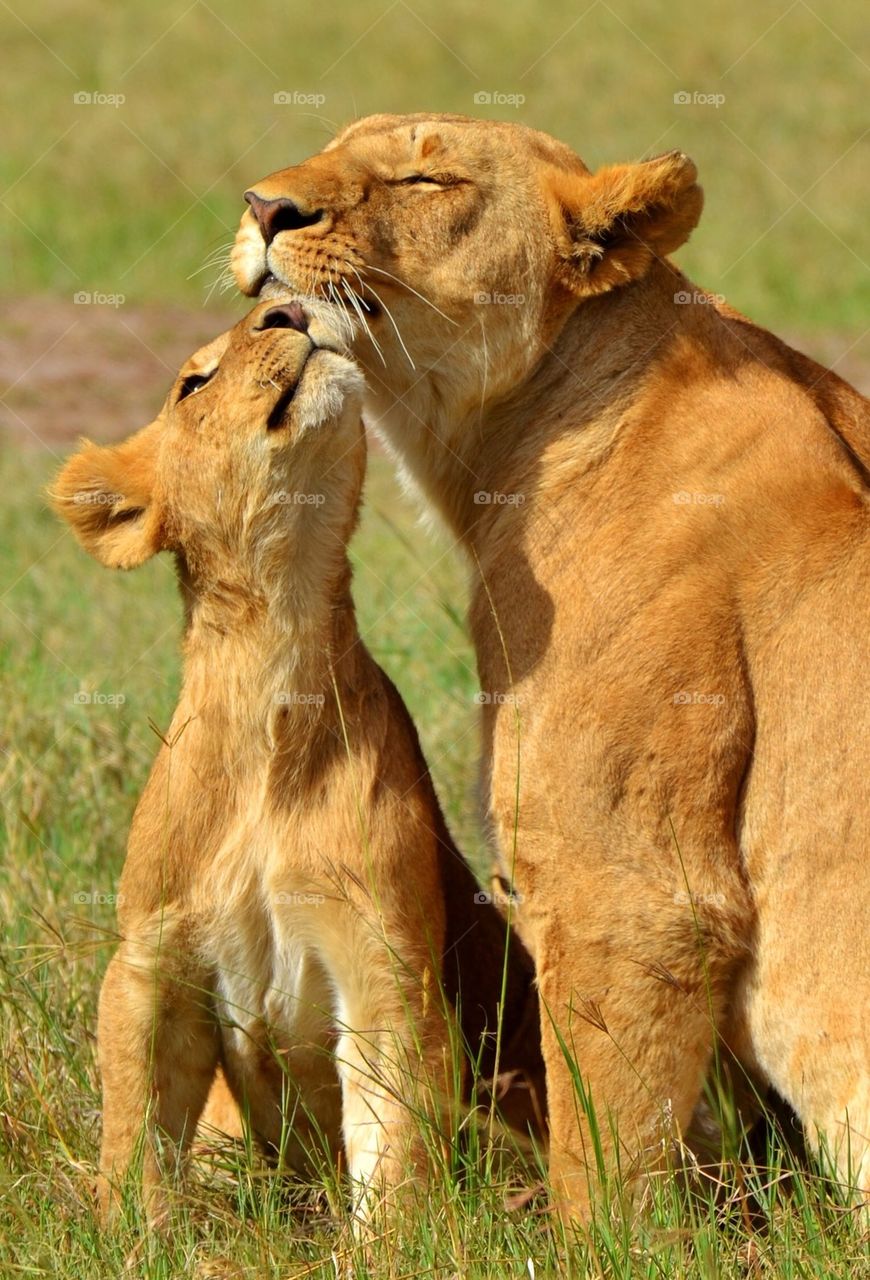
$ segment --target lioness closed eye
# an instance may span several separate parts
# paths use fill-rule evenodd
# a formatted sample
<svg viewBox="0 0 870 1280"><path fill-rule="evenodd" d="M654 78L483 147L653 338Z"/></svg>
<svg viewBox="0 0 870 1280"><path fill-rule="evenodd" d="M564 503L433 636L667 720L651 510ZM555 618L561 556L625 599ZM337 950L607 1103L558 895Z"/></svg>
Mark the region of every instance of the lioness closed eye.
<svg viewBox="0 0 870 1280"><path fill-rule="evenodd" d="M52 497L84 547L106 565L131 569L162 549L174 552L188 609L182 694L133 820L119 895L119 944L101 991L98 1040L104 1099L101 1198L108 1212L144 1130L144 1186L151 1218L163 1220L171 1179L180 1169L218 1065L261 1142L300 1169L319 1137L344 1153L361 1217L408 1178L426 1178L425 1116L434 1124L453 1077L447 1036L459 985L463 985L463 1023L475 1057L488 1054L508 956L504 1035L507 1048L534 1006L529 968L494 908L475 905L475 880L449 839L408 712L358 637L346 545L355 524L365 466L360 370L343 354L348 332L331 312L291 303L262 306L187 362L157 420L114 449L86 445L60 473ZM468 958L467 981L457 970L457 955Z"/></svg>
<svg viewBox="0 0 870 1280"><path fill-rule="evenodd" d="M314 158L253 183L232 256L238 285L248 294L304 288L363 318L353 348L367 375L367 409L400 465L467 550L473 574L471 621L478 658L490 810L500 856L522 896L517 923L536 960L542 1003L554 1194L569 1214L587 1218L603 1176L656 1169L671 1133L688 1127L711 1063L724 1061L786 1097L812 1137L833 1152L846 1192L870 1193L870 700L867 695L870 576L870 407L856 391L687 280L669 260L697 225L703 202L694 164L681 151L591 172L568 146L523 126L423 113L356 121Z"/></svg>

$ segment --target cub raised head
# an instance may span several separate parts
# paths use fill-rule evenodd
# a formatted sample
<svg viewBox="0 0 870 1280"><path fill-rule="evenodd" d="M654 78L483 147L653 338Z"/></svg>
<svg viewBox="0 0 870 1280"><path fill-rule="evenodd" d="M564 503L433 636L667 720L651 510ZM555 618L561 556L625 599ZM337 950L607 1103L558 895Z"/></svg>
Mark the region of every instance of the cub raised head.
<svg viewBox="0 0 870 1280"><path fill-rule="evenodd" d="M268 574L265 558L278 541L286 557L285 535L352 516L363 475L365 452L360 419L363 376L345 354L350 330L333 309L302 308L293 302L280 306L263 305L185 362L157 419L122 444L108 449L86 444L61 472L52 497L85 549L109 567L133 568L160 550L175 551L183 560L187 574L204 596L214 584L252 590L252 600L262 596ZM280 578L284 561L271 567Z"/></svg>

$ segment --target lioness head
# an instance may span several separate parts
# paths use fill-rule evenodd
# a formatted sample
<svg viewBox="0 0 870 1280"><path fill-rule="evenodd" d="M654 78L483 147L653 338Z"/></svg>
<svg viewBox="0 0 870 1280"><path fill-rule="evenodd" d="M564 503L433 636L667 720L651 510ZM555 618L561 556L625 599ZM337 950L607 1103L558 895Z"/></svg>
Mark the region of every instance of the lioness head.
<svg viewBox="0 0 870 1280"><path fill-rule="evenodd" d="M288 543L322 523L339 542L353 518L364 465L365 448L360 419L361 373L345 355L349 333L332 308L303 307L294 301L279 306L262 303L234 327L197 352L183 366L157 419L119 445L101 448L87 441L63 468L50 495L58 512L68 521L82 546L108 567L133 568L160 550L176 551L184 564L186 580L196 589L221 591L247 584L257 590L269 574L287 575Z"/></svg>
<svg viewBox="0 0 870 1280"><path fill-rule="evenodd" d="M407 387L450 354L450 366L441 378L470 403L499 394L525 376L577 304L643 277L653 260L674 251L688 236L700 216L702 197L693 163L678 151L642 163L613 165L592 174L572 150L544 134L518 124L483 122L458 115L374 116L351 125L318 155L257 182L246 194L249 207L242 219L231 261L239 287L250 296L289 287L326 298L366 318L355 351L375 381L387 365L405 366Z"/></svg>

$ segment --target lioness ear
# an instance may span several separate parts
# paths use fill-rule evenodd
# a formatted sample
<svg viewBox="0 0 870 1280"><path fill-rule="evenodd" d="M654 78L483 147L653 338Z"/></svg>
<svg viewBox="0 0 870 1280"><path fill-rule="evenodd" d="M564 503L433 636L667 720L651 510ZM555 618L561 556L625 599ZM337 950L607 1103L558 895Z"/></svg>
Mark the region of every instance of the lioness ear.
<svg viewBox="0 0 870 1280"><path fill-rule="evenodd" d="M579 296L601 293L644 276L655 258L663 257L684 243L699 220L704 200L695 165L685 154L675 151L638 164L606 166L594 174L547 175L547 188L557 229L558 279Z"/></svg>
<svg viewBox="0 0 870 1280"><path fill-rule="evenodd" d="M87 441L62 469L49 493L53 507L71 526L77 539L86 550L106 566L126 569L138 566L162 548L161 521L154 502L154 485L159 424L155 421L116 447L99 447Z"/></svg>

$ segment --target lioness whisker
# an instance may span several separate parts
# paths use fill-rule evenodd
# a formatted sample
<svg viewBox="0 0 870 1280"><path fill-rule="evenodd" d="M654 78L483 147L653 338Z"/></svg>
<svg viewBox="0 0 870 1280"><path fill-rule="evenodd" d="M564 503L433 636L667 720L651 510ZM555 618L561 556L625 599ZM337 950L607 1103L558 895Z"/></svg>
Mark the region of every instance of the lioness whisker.
<svg viewBox="0 0 870 1280"><path fill-rule="evenodd" d="M228 286L227 284L228 270L225 268L216 275L206 290L205 303L207 304L211 299L216 289L221 293L226 292Z"/></svg>
<svg viewBox="0 0 870 1280"><path fill-rule="evenodd" d="M393 327L403 351L407 358L412 369L416 371L416 365L407 348L397 324L388 306L370 283L366 282L364 283L358 272L356 272L363 287L368 288L384 311Z"/></svg>
<svg viewBox="0 0 870 1280"><path fill-rule="evenodd" d="M347 320L352 329L355 330L355 323L349 312L346 301L339 291L336 282L329 278L327 282L327 289L328 297L331 303L340 309ZM364 327L364 317L359 316L360 320Z"/></svg>
<svg viewBox="0 0 870 1280"><path fill-rule="evenodd" d="M329 279L327 282L327 296L331 304L339 309L350 327L351 331L355 332L355 323L348 310L346 302L339 292L333 280Z"/></svg>
<svg viewBox="0 0 870 1280"><path fill-rule="evenodd" d="M235 287L235 281L231 270L228 266L224 271L217 276L207 296L206 301L210 300L212 294L216 287L221 295L226 293Z"/></svg>
<svg viewBox="0 0 870 1280"><path fill-rule="evenodd" d="M342 286L350 303L359 319L361 327L370 339L374 341L369 327L357 300L347 285L346 282L342 281ZM341 304L347 314L347 304L343 298L341 298Z"/></svg>
<svg viewBox="0 0 870 1280"><path fill-rule="evenodd" d="M359 317L361 325L375 348L383 364L386 368L387 363L380 346L373 334L366 318L363 312L360 302L346 281L342 280L342 285L354 309Z"/></svg>
<svg viewBox="0 0 870 1280"><path fill-rule="evenodd" d="M341 296L332 280L328 278L327 283L327 297L330 303L339 309L351 325L353 325L344 300Z"/></svg>
<svg viewBox="0 0 870 1280"><path fill-rule="evenodd" d="M367 264L366 269L374 271L384 275L398 284L407 289L432 309L440 316L456 327L459 327L459 323L448 316L433 303L417 290L407 283L384 269L377 267L372 264Z"/></svg>
<svg viewBox="0 0 870 1280"><path fill-rule="evenodd" d="M225 270L229 270L230 259L233 243L230 241L219 246L211 251L204 260L201 266L192 271L186 278L189 280L208 269L221 264Z"/></svg>

